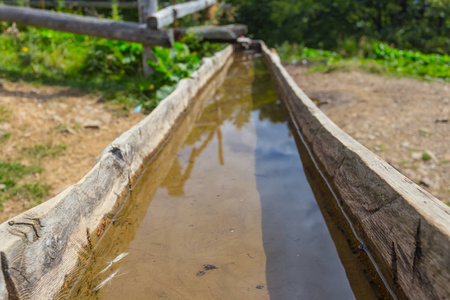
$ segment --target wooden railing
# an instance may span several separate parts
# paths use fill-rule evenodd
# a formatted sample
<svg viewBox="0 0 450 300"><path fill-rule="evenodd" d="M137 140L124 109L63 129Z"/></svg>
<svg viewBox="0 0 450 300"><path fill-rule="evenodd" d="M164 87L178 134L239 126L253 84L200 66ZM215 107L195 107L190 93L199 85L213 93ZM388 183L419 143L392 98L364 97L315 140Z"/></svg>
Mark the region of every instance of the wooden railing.
<svg viewBox="0 0 450 300"><path fill-rule="evenodd" d="M126 22L50 11L39 9L6 5L0 5L0 21L14 22L30 26L45 27L55 30L124 41L141 43L143 47L142 64L145 76L151 75L151 70L147 63L147 59L152 59L152 47L156 45L166 47L172 47L174 39L173 30L163 27L172 23L177 19L215 5L216 0L197 0L170 6L158 11L158 0L139 0L137 6L139 13L139 22ZM186 28L178 28L177 32L181 34L191 31L206 40L210 39L216 41L232 41L247 33L247 27L243 25L230 25L226 26L209 26ZM70 1L74 3L81 3L76 1Z"/></svg>

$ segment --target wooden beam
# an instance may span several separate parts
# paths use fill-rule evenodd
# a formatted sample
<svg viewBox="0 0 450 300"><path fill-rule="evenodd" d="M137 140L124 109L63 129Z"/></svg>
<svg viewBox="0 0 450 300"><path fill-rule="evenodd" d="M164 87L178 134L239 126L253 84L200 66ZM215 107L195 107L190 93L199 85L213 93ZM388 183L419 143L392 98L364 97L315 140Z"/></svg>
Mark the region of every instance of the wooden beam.
<svg viewBox="0 0 450 300"><path fill-rule="evenodd" d="M221 42L234 42L239 36L244 36L248 33L248 29L246 25L238 24L230 24L232 25L216 26L203 26L184 28L179 29L183 35L187 33L192 33L202 38L203 40Z"/></svg>
<svg viewBox="0 0 450 300"><path fill-rule="evenodd" d="M199 0L195 1L192 1L171 6L169 6L161 10L154 13L148 17L147 22L149 28L154 29L160 29L165 26L173 23L175 20L204 9L209 7L215 3L215 0Z"/></svg>
<svg viewBox="0 0 450 300"><path fill-rule="evenodd" d="M158 8L158 0L139 0L139 22L144 24L142 25L147 27L146 22L147 17L153 13L157 12ZM147 78L155 72L152 70L146 60L150 59L156 62L156 59L153 54L151 46L143 45L142 54L142 68L144 77Z"/></svg>
<svg viewBox="0 0 450 300"><path fill-rule="evenodd" d="M110 39L140 43L144 45L171 47L173 44L173 32L170 30L149 30L146 25L133 22L122 22L105 19L53 12L39 9L18 7L0 5L0 20L10 22L14 22L31 26L43 27L56 30Z"/></svg>
<svg viewBox="0 0 450 300"><path fill-rule="evenodd" d="M66 7L85 7L106 8L111 8L113 3L112 1L67 1L62 1ZM118 8L125 9L136 9L138 6L137 2L118 2ZM26 2L26 6L35 7L39 7L44 3L40 0L30 0ZM59 3L56 1L45 1L45 7L56 7ZM12 5L16 6L18 2L9 0L4 0L2 4L8 5Z"/></svg>

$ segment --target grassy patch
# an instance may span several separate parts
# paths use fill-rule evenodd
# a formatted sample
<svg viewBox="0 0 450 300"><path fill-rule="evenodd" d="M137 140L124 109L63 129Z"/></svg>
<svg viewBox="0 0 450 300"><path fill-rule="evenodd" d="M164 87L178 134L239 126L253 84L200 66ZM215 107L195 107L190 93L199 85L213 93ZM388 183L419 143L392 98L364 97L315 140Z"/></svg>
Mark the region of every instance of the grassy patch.
<svg viewBox="0 0 450 300"><path fill-rule="evenodd" d="M23 181L29 176L43 171L43 167L35 165L27 166L15 162L0 160L0 184L2 185L0 191L0 210L2 210L5 200L15 197L19 197L39 202L48 195L49 186L36 181L28 182L21 184L19 183Z"/></svg>
<svg viewBox="0 0 450 300"><path fill-rule="evenodd" d="M307 65L311 62L313 66L309 72L329 72L358 70L378 74L386 74L400 76L405 76L427 80L432 79L438 79L446 81L450 81L450 55L426 54L416 51L410 51L402 50L391 47L386 44L377 42L372 42L364 45L361 48L351 52L345 51L336 52L291 45L287 43L277 46L277 50L283 60L289 63L301 63Z"/></svg>
<svg viewBox="0 0 450 300"><path fill-rule="evenodd" d="M178 81L188 76L199 67L202 56L210 56L225 46L221 44L200 43L198 39L189 35L184 37L184 44L176 43L174 48L166 49L155 47L154 51L157 61L151 65L157 73L147 79L143 78L141 65L142 49L141 44L116 41L55 31L47 29L28 27L22 31L13 35L5 33L0 35L0 77L14 81L19 80L42 84L74 87L89 93L100 93L104 101L114 100L128 109L141 105L143 109L149 111L156 107L159 102Z"/></svg>
<svg viewBox="0 0 450 300"><path fill-rule="evenodd" d="M11 138L12 134L8 132L0 132L0 143L2 143L6 141Z"/></svg>
<svg viewBox="0 0 450 300"><path fill-rule="evenodd" d="M10 116L12 113L12 111L6 107L4 106L0 106L0 122L8 121Z"/></svg>
<svg viewBox="0 0 450 300"><path fill-rule="evenodd" d="M26 147L22 148L22 152L28 156L34 158L55 157L63 154L65 149L66 149L66 145L62 144L59 144L53 145L49 143L44 143L46 144L38 144L31 147Z"/></svg>

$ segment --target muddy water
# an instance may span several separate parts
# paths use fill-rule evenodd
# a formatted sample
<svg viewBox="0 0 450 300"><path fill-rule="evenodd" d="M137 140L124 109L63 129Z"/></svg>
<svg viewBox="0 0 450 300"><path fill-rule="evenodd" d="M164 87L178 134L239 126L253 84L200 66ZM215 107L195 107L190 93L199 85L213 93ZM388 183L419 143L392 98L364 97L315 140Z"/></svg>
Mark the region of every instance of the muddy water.
<svg viewBox="0 0 450 300"><path fill-rule="evenodd" d="M301 157L309 168L304 170L297 146L301 146L291 133L283 108L277 98L271 79L260 58L247 54L237 56L228 71L224 81L214 94L208 93L186 115L166 145L150 163L145 173L134 188L128 205L114 220L114 225L105 241L108 245L97 250L81 281L72 289L71 298L138 299L370 299L384 298L384 292L376 290L379 284L373 271L362 265L356 242L344 234L346 226L332 224L339 210L330 210L323 200L332 198L324 185L314 185L318 177L304 152Z"/></svg>

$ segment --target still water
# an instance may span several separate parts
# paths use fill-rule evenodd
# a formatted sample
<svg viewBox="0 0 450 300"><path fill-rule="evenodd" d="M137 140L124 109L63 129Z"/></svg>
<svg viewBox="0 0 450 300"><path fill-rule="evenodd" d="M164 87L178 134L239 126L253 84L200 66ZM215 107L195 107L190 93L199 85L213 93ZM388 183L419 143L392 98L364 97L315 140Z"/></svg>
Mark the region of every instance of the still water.
<svg viewBox="0 0 450 300"><path fill-rule="evenodd" d="M99 248L86 271L83 279L72 292L71 297L115 299L370 299L384 298L382 293L373 290L374 281L365 277L369 271L359 269L357 260L348 257L361 255L347 245L353 243L346 237L335 237L343 234L341 229L330 223L330 218L316 200L315 195L332 198L324 185L312 189L309 182L315 171L304 169L295 138L291 132L282 106L278 99L269 74L261 58L253 54L235 55L234 62L223 71L222 78L211 84L216 90L205 91L179 124L165 146L151 161L132 193L129 205L115 218L106 246Z"/></svg>

